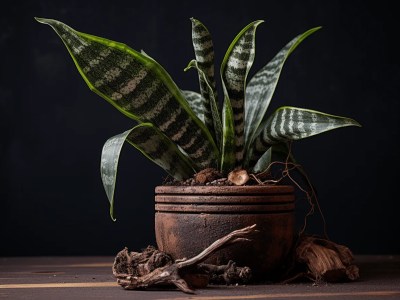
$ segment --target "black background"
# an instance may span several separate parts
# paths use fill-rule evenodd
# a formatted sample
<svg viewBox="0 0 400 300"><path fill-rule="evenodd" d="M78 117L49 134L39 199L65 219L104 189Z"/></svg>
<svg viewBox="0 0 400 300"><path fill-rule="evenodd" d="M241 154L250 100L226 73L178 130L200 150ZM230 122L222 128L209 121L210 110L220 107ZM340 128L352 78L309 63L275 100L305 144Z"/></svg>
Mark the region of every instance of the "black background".
<svg viewBox="0 0 400 300"><path fill-rule="evenodd" d="M0 255L91 255L114 254L125 246L138 249L154 243L153 210L154 187L162 182L166 174L130 146L125 146L122 153L116 192L116 206L117 222L111 222L108 211L108 202L102 187L99 170L101 148L108 138L133 127L134 123L88 89L59 38L50 28L34 21L34 16L58 19L81 31L123 42L138 50L143 49L164 66L181 88L196 90L198 85L195 71L184 73L183 69L194 56L191 43L191 16L201 20L208 28L213 36L218 66L231 41L244 26L257 19L267 20L257 30L255 63L250 76L265 64L292 38L312 27L322 25L323 29L308 38L288 59L273 100L273 108L283 105L303 107L354 118L362 124L362 128L346 128L297 142L293 145L295 157L304 165L319 193L319 200L327 222L328 233L334 241L348 245L357 254L400 254L398 235L400 223L397 174L400 166L397 144L399 136L399 88L398 23L395 9L386 1L244 1L154 1L41 1L23 2L3 0L0 25L0 105L1 109L0 188ZM316 215L307 231L318 234L323 224Z"/></svg>

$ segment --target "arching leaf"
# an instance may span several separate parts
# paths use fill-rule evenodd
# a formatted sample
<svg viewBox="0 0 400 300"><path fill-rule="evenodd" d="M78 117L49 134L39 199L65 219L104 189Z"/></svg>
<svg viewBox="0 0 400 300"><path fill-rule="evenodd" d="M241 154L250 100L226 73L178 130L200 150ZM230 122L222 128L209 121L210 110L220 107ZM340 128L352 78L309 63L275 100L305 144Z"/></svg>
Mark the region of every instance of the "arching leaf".
<svg viewBox="0 0 400 300"><path fill-rule="evenodd" d="M343 127L352 126L361 126L358 122L352 119L344 117L332 115L312 110L286 106L278 109L269 117L261 134L256 138L252 154L252 162L255 163L268 148L272 145L283 142L301 139L319 134L324 132Z"/></svg>
<svg viewBox="0 0 400 300"><path fill-rule="evenodd" d="M245 110L245 126L244 130L246 146L245 150L247 153L254 140L260 133L263 127L261 123L264 118L279 79L283 67L286 60L289 56L303 40L322 27L317 27L309 30L304 33L299 35L292 40L284 47L280 51L270 62L255 74L246 87Z"/></svg>
<svg viewBox="0 0 400 300"><path fill-rule="evenodd" d="M194 174L193 165L187 157L185 157L175 144L152 124L148 123L143 123L131 129L113 137L107 140L103 147L101 158L101 176L104 188L110 203L110 214L112 219L115 220L114 213L114 195L117 172L119 158L122 147L126 141L136 148L149 159L158 165L177 180L185 179L190 177Z"/></svg>
<svg viewBox="0 0 400 300"><path fill-rule="evenodd" d="M211 36L207 28L199 21L191 17L192 27L192 41L197 63L196 68L201 71L199 75L200 92L204 99L206 110L209 114L205 116L205 123L211 132L215 131L213 127L215 122L211 113L216 108L218 114L217 97L214 69L214 50ZM215 112L213 112L214 116Z"/></svg>
<svg viewBox="0 0 400 300"><path fill-rule="evenodd" d="M168 74L155 60L132 49L124 44L76 31L63 23L55 20L36 18L39 22L50 25L62 39L74 61L79 71L89 88L109 102L125 115L140 122L150 122L156 126L167 136L184 150L195 163L197 170L217 165L219 151L210 133L203 123L198 119L190 108L181 92Z"/></svg>

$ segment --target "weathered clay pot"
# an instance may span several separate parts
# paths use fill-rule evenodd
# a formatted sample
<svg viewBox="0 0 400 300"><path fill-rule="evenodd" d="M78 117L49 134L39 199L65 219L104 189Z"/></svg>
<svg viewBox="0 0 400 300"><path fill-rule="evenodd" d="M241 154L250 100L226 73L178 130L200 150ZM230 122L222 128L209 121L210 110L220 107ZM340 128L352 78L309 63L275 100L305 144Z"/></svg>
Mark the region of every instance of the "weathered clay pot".
<svg viewBox="0 0 400 300"><path fill-rule="evenodd" d="M219 251L207 261L208 263L223 264L231 260L235 261L239 266L247 266L251 268L256 279L265 279L275 277L287 256L292 246L294 235L294 188L289 186L159 186L155 190L156 194L155 199L155 223L156 239L159 249L172 255L174 259L195 256L216 240L236 229L256 224L259 231L252 237L252 241L235 244Z"/></svg>

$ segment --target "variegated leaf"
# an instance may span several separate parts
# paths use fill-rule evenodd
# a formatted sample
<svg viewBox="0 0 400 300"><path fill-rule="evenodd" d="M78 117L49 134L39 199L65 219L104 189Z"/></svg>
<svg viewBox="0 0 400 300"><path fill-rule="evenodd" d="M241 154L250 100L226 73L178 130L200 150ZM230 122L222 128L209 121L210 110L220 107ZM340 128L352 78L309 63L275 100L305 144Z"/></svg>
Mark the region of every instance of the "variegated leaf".
<svg viewBox="0 0 400 300"><path fill-rule="evenodd" d="M358 122L352 119L344 117L331 115L313 110L285 106L278 109L270 116L261 134L255 140L252 156L252 162L255 163L268 148L272 145L279 143L293 140L297 140L316 135L324 132L343 127L352 126L361 126Z"/></svg>
<svg viewBox="0 0 400 300"><path fill-rule="evenodd" d="M214 132L214 136L217 142L217 145L220 145L222 130L222 126L220 117L219 112L213 90L205 74L199 66L197 60L192 60L185 69L185 71L191 68L195 68L198 72L199 75L208 91L207 94L209 98L207 99L203 97L201 98L204 100L203 105L205 108L205 121L206 125L210 130L210 132Z"/></svg>
<svg viewBox="0 0 400 300"><path fill-rule="evenodd" d="M211 88L215 102L217 98L217 94L214 70L214 51L212 39L210 34L207 28L199 21L191 17L192 27L192 41L196 59L199 68L205 73L203 77L200 73L199 76L200 90L202 95L207 101L211 101L209 88ZM204 81L204 76L208 80Z"/></svg>
<svg viewBox="0 0 400 300"><path fill-rule="evenodd" d="M233 113L233 118L235 134L235 155L236 165L240 166L243 160L244 146L244 102L246 78L254 60L255 54L255 35L257 26L264 21L255 21L244 28L236 37L231 44L226 53L221 66L221 74L224 91L224 103L226 113L231 109L225 106L230 106ZM225 149L222 151L231 151L231 149ZM231 118L232 116L225 115L225 117ZM224 119L224 123L228 122Z"/></svg>
<svg viewBox="0 0 400 300"><path fill-rule="evenodd" d="M37 19L39 22L50 25L62 39L73 59L80 73L88 85L90 89L108 101L120 111L126 115L140 122L151 122L173 141L181 147L196 164L197 170L212 166L216 166L219 155L219 151L210 133L203 123L195 115L188 105L186 100L169 75L155 60L134 50L123 44L76 31L68 26L56 20L44 19Z"/></svg>
<svg viewBox="0 0 400 300"><path fill-rule="evenodd" d="M283 67L286 60L289 56L302 41L321 27L317 27L307 31L304 33L299 35L291 41L265 66L255 74L246 87L245 96L245 126L244 130L245 138L245 152L247 153L256 136L261 132L262 128L261 124L271 100L280 76Z"/></svg>
<svg viewBox="0 0 400 300"><path fill-rule="evenodd" d="M205 123L205 109L206 111L204 104L205 101L201 94L197 93L197 92L186 90L182 90L182 93L186 99L190 107L194 112L199 119L204 123Z"/></svg>
<svg viewBox="0 0 400 300"><path fill-rule="evenodd" d="M149 159L158 165L177 180L186 179L194 174L192 164L188 158L182 154L182 153L174 143L153 125L150 123L143 123L131 129L113 137L107 140L103 147L101 158L101 178L108 198L110 203L110 214L112 219L115 220L114 213L114 195L118 164L122 145L127 141L141 152Z"/></svg>

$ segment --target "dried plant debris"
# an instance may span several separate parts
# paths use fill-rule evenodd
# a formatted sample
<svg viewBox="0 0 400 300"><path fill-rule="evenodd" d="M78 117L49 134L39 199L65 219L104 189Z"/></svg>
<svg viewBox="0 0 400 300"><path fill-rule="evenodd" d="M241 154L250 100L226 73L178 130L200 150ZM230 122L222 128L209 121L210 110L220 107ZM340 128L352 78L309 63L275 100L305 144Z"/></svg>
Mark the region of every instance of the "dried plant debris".
<svg viewBox="0 0 400 300"><path fill-rule="evenodd" d="M222 265L200 264L198 267L199 270L203 271L210 276L209 283L216 284L229 284L244 283L248 283L252 277L252 273L250 267L238 267L235 262L229 261L227 265Z"/></svg>
<svg viewBox="0 0 400 300"><path fill-rule="evenodd" d="M242 229L236 230L216 241L195 257L188 259L173 261L169 255L150 246L142 252L129 252L127 248L124 249L117 254L112 269L119 285L126 289L145 289L157 286L169 286L173 285L185 293L194 293L193 288L204 287L209 283L243 284L248 282L251 277L251 270L247 267L237 267L235 263L230 261L227 265L218 266L206 264L202 264L211 254L227 246L237 242L250 241L247 237L255 231L256 224Z"/></svg>
<svg viewBox="0 0 400 300"><path fill-rule="evenodd" d="M296 247L294 255L295 254L296 274L289 279L285 280L286 283L299 279L307 278L317 283L320 282L334 282L353 281L359 279L359 270L357 266L353 264L354 258L350 249L344 245L340 245L326 239L310 236L303 236L300 239Z"/></svg>
<svg viewBox="0 0 400 300"><path fill-rule="evenodd" d="M213 168L206 168L199 172L194 175L194 179L196 183L204 184L210 182L212 182L218 179L222 178L222 174L215 169Z"/></svg>
<svg viewBox="0 0 400 300"><path fill-rule="evenodd" d="M240 186L244 185L248 182L250 178L246 170L244 169L239 169L231 171L228 175L228 180L235 185Z"/></svg>

